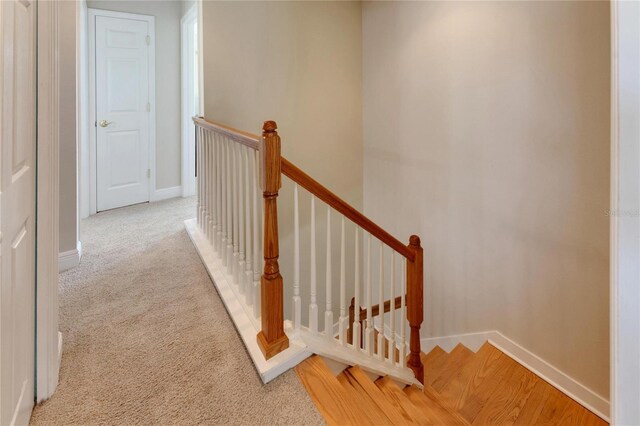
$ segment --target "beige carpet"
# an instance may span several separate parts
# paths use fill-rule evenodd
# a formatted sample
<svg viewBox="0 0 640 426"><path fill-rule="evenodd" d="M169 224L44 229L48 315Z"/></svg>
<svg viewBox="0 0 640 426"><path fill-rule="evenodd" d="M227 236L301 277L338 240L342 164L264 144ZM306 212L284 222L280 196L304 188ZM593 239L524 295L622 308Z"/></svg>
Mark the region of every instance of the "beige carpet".
<svg viewBox="0 0 640 426"><path fill-rule="evenodd" d="M69 424L126 424L317 424L323 421L292 370L266 385L262 384L244 347L220 299L184 229L183 220L195 216L195 201L191 199L176 199L150 204L143 204L98 214L83 221L83 258L80 266L61 275L60 292L61 313L60 325L64 340L60 382L54 397L34 409L31 424Z"/></svg>

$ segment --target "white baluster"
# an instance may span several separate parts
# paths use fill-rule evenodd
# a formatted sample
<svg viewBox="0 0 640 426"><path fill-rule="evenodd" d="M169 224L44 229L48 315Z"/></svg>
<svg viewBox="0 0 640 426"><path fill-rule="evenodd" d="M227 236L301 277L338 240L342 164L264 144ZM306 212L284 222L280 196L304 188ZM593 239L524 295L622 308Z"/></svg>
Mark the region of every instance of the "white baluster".
<svg viewBox="0 0 640 426"><path fill-rule="evenodd" d="M202 209L202 219L201 228L204 235L208 238L207 231L208 218L207 199L207 177L206 168L207 149L206 136L207 132L203 129L201 136L201 146L202 150L201 157L201 163L202 167L201 171L202 181L202 199L201 203Z"/></svg>
<svg viewBox="0 0 640 426"><path fill-rule="evenodd" d="M252 246L251 223L251 190L252 186L250 178L250 170L253 164L250 160L253 150L247 148L243 157L243 160L245 164L244 184L243 189L245 200L245 254L245 277L244 277L246 292L245 294L247 306L252 306L253 302L253 286L252 255L253 257Z"/></svg>
<svg viewBox="0 0 640 426"><path fill-rule="evenodd" d="M212 186L212 178L213 166L212 161L213 157L212 152L213 145L212 144L212 132L207 130L207 137L206 141L207 145L207 162L206 166L207 186L207 195L208 215L209 219L207 223L207 234L210 244L213 244L213 232L212 232L215 214L213 209L213 205L214 205L212 200L214 193Z"/></svg>
<svg viewBox="0 0 640 426"><path fill-rule="evenodd" d="M227 201L227 230L226 237L227 235L226 256L226 267L229 274L233 274L233 197L233 148L234 142L228 138L226 138L227 146L227 181L226 185Z"/></svg>
<svg viewBox="0 0 640 426"><path fill-rule="evenodd" d="M361 350L361 336L360 313L360 282L359 237L359 229L356 225L355 230L355 261L354 274L355 278L354 289L354 320L351 326L353 330L352 333L353 345L358 351Z"/></svg>
<svg viewBox="0 0 640 426"><path fill-rule="evenodd" d="M332 300L332 275L331 252L331 210L330 206L327 206L327 224L326 247L326 296L325 319L325 334L328 339L333 339L333 323Z"/></svg>
<svg viewBox="0 0 640 426"><path fill-rule="evenodd" d="M294 185L294 267L293 290L293 310L292 308L294 329L297 334L300 330L301 316L300 279L300 257L299 234L299 209L298 186L295 182Z"/></svg>
<svg viewBox="0 0 640 426"><path fill-rule="evenodd" d="M263 243L260 232L258 216L260 212L260 207L261 195L258 181L260 171L259 164L259 152L256 151L252 156L253 167L252 168L252 181L253 185L252 189L253 209L253 253L254 259L253 263L254 267L253 274L253 288L254 296L253 311L255 319L260 317L261 313L260 309L261 305L261 275L263 267L263 262L260 256L260 250Z"/></svg>
<svg viewBox="0 0 640 426"><path fill-rule="evenodd" d="M371 270L371 236L368 232L366 235L366 265L365 269L366 277L366 295L367 317L365 335L365 349L368 355L372 356L374 352L374 331L372 315L372 293Z"/></svg>
<svg viewBox="0 0 640 426"><path fill-rule="evenodd" d="M201 157L202 153L201 144L201 128L198 126L196 126L196 158L197 180L197 223L199 228L202 229L202 178L202 174Z"/></svg>
<svg viewBox="0 0 640 426"><path fill-rule="evenodd" d="M341 240L340 275L340 308L339 331L339 340L342 345L346 345L346 330L348 326L348 317L346 311L346 284L345 261L345 219L342 215L341 222Z"/></svg>
<svg viewBox="0 0 640 426"><path fill-rule="evenodd" d="M310 270L310 280L311 288L309 312L309 327L312 334L317 334L318 330L318 309L316 301L316 258L315 235L315 198L312 194L311 199L311 221L310 226L311 238L310 255L311 259Z"/></svg>
<svg viewBox="0 0 640 426"><path fill-rule="evenodd" d="M399 354L400 365L402 368L406 367L406 345L405 340L406 318L406 307L405 303L406 287L406 260L403 256L400 263L401 269L401 304L400 327L400 331Z"/></svg>
<svg viewBox="0 0 640 426"><path fill-rule="evenodd" d="M222 233L224 220L223 209L223 193L222 189L223 169L223 154L222 137L218 134L216 144L216 158L217 170L216 187L217 209L217 216L216 249L219 259L224 248L223 246Z"/></svg>
<svg viewBox="0 0 640 426"><path fill-rule="evenodd" d="M221 195L223 202L222 215L223 219L223 223L220 254L223 266L227 267L228 232L229 224L229 216L228 212L229 208L228 189L229 182L228 177L229 159L228 150L228 145L226 137L222 136L222 143L221 162L223 167L221 172L222 176L221 183Z"/></svg>
<svg viewBox="0 0 640 426"><path fill-rule="evenodd" d="M378 294L379 304L379 322L378 345L378 351L377 355L380 360L384 360L384 350L385 352L384 343L385 338L384 333L384 289L384 246L381 240L380 242L379 249L379 290Z"/></svg>
<svg viewBox="0 0 640 426"><path fill-rule="evenodd" d="M210 161L211 169L210 173L211 191L211 202L212 210L211 208L212 221L211 225L210 238L212 246L215 252L217 246L216 241L216 234L218 218L217 213L217 205L216 174L217 170L216 161L217 154L216 153L216 133L211 131L210 142Z"/></svg>
<svg viewBox="0 0 640 426"><path fill-rule="evenodd" d="M396 345L395 340L396 336L395 321L395 251L391 249L390 277L390 330L389 349L389 353L388 360L395 365L395 353Z"/></svg>
<svg viewBox="0 0 640 426"><path fill-rule="evenodd" d="M215 205L215 148L215 132L209 131L208 139L209 149L208 161L209 167L208 177L209 191L210 216L209 231L209 240L212 247L215 251L215 230L217 221Z"/></svg>
<svg viewBox="0 0 640 426"><path fill-rule="evenodd" d="M233 250L232 273L235 285L238 285L239 257L239 220L240 216L239 207L239 187L238 174L239 176L238 166L239 162L238 147L239 144L232 140L232 150L233 156L232 167L233 165L232 173L233 189L232 187L233 195L233 212L232 216L233 224Z"/></svg>
<svg viewBox="0 0 640 426"><path fill-rule="evenodd" d="M236 282L239 287L241 294L244 294L245 250L245 237L244 233L245 229L244 211L243 180L244 175L242 166L244 163L244 152L245 146L238 144L238 174L237 186L238 196L238 239L239 237L238 246L239 246L238 253L238 270Z"/></svg>

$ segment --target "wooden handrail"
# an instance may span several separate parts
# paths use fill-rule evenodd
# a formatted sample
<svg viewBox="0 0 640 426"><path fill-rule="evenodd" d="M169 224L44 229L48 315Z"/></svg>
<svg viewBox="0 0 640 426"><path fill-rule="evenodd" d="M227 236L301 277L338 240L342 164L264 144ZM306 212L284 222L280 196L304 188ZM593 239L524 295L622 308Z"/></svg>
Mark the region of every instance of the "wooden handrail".
<svg viewBox="0 0 640 426"><path fill-rule="evenodd" d="M409 262L413 262L415 258L415 252L347 203L290 162L286 158L282 157L281 162L282 173L343 215L360 227L406 258Z"/></svg>
<svg viewBox="0 0 640 426"><path fill-rule="evenodd" d="M259 150L262 142L262 137L254 134L233 128L216 122L210 121L202 117L193 117L193 122L200 127L217 133L221 133L230 138L255 150Z"/></svg>

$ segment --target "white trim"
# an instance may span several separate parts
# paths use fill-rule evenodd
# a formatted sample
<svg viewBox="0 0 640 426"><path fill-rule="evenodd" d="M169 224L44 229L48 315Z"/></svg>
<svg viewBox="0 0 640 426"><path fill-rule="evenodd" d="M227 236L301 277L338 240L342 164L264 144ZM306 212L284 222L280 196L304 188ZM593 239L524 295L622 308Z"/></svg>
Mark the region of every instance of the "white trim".
<svg viewBox="0 0 640 426"><path fill-rule="evenodd" d="M185 220L185 227L201 259L241 338L263 383L267 383L304 360L312 354L299 339L293 337L291 331L286 331L289 338L289 347L266 361L257 343L257 334L260 330L258 321L248 315L238 297L232 288L233 277L224 272L224 268L207 239L197 227L196 219ZM290 323L287 330L291 330Z"/></svg>
<svg viewBox="0 0 640 426"><path fill-rule="evenodd" d="M195 0L198 7L198 44L199 48L198 63L199 70L198 71L198 76L199 82L198 86L199 90L199 111L200 115L205 116L204 92L205 94L204 75L204 56L203 51L204 41L204 37L203 10L203 0Z"/></svg>
<svg viewBox="0 0 640 426"><path fill-rule="evenodd" d="M151 197L150 202L154 202L182 196L182 186L173 186L175 187L164 188L155 190Z"/></svg>
<svg viewBox="0 0 640 426"><path fill-rule="evenodd" d="M453 349L460 342L471 350L476 351L487 341L507 355L585 407L604 420L609 421L608 415L610 406L607 400L568 375L533 353L497 331L486 331L481 332L421 339L422 350L426 353L430 352L435 346L439 346L446 351Z"/></svg>
<svg viewBox="0 0 640 426"><path fill-rule="evenodd" d="M36 237L37 241L36 318L36 401L41 402L51 397L58 384L60 360L59 350L60 340L58 326L58 267L59 233L58 219L59 211L59 33L59 2L38 2L38 36L37 133L38 137L37 154L38 161L37 174L37 222Z"/></svg>
<svg viewBox="0 0 640 426"><path fill-rule="evenodd" d="M79 265L82 255L82 245L79 240L77 243L77 248L75 249L59 253L58 261L59 273L73 268Z"/></svg>
<svg viewBox="0 0 640 426"><path fill-rule="evenodd" d="M193 171L193 164L190 160L188 153L188 147L190 142L195 143L189 139L189 129L194 126L189 113L188 114L189 81L188 77L191 66L188 56L189 51L188 26L198 21L198 5L194 4L182 18L180 28L181 26L181 152L182 196L185 197L195 195L195 191L196 179L194 174L189 172ZM200 115L200 111L196 111L196 115ZM202 92L199 92L200 99Z"/></svg>
<svg viewBox="0 0 640 426"><path fill-rule="evenodd" d="M149 120L149 165L150 173L149 196L150 201L156 189L156 93L155 70L156 66L155 55L155 16L111 11L99 9L89 8L88 12L89 20L88 24L89 42L89 101L90 141L89 152L90 162L89 166L90 184L90 215L97 213L97 151L96 147L97 131L95 124L97 120L96 115L96 89L95 74L96 70L95 57L95 16L101 16L146 21L149 25L150 44L149 49L149 101L150 105Z"/></svg>
<svg viewBox="0 0 640 426"><path fill-rule="evenodd" d="M640 424L640 300L640 187L640 6L639 2L613 1L611 5L611 137L610 286L610 326L611 368L610 372L612 407L611 412L612 424Z"/></svg>

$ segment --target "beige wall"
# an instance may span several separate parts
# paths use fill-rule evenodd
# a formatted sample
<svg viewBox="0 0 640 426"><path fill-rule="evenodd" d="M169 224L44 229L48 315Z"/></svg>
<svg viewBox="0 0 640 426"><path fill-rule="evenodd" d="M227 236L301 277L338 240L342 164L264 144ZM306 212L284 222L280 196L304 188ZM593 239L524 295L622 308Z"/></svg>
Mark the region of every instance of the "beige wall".
<svg viewBox="0 0 640 426"><path fill-rule="evenodd" d="M272 119L277 121L282 141L283 155L356 207L362 207L362 167L361 8L359 2L203 2L203 21L204 89L205 117L259 134L263 120ZM285 297L288 301L292 290L292 187L288 179L283 179L283 188L278 202L280 231L281 270L285 281ZM302 276L308 277L309 254L308 247L309 197L301 192L301 242ZM326 211L318 202L318 265L324 265L324 244ZM308 303L308 286L302 286L303 303ZM334 219L334 241L338 241L337 219ZM285 303L285 314L289 315L290 303ZM317 303L322 306L324 295L323 291ZM323 282L322 267L317 282ZM339 257L333 257L333 263L339 265ZM334 294L338 294L336 275ZM340 256L337 249L333 256Z"/></svg>
<svg viewBox="0 0 640 426"><path fill-rule="evenodd" d="M364 211L401 237L416 233L422 237L426 262L426 336L440 336L496 329L607 399L609 393L609 309L608 276L609 224L606 214L609 204L609 4L604 2L475 2L471 3L417 2L368 2L363 4Z"/></svg>
<svg viewBox="0 0 640 426"><path fill-rule="evenodd" d="M60 228L59 239L60 252L75 250L79 239L78 216L78 178L76 108L76 15L77 9L75 1L60 1L59 47L59 87L60 93L59 100L60 112L59 110L60 177L59 224Z"/></svg>
<svg viewBox="0 0 640 426"><path fill-rule="evenodd" d="M180 20L182 16L182 2L178 0L172 1L124 1L102 0L87 0L88 7L107 10L155 16L156 46L156 184L156 189L160 189L178 186L181 184L181 137L180 112L181 108L180 97Z"/></svg>

